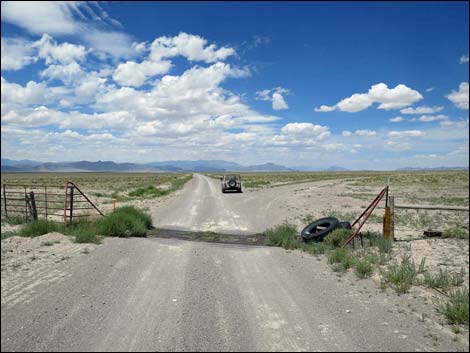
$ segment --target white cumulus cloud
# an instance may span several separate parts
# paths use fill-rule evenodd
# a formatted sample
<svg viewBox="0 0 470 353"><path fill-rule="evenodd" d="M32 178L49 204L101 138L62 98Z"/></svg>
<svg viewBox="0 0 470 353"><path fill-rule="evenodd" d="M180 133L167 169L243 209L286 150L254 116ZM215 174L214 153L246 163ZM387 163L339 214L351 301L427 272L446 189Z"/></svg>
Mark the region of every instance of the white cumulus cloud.
<svg viewBox="0 0 470 353"><path fill-rule="evenodd" d="M389 121L392 122L396 123L401 122L405 120L403 117L397 116L398 117L390 118Z"/></svg>
<svg viewBox="0 0 470 353"><path fill-rule="evenodd" d="M389 88L385 83L380 83L372 86L367 93L356 93L347 98L343 99L334 106L321 106L320 108L316 108L315 110L324 112L333 111L333 108L337 108L342 111L350 112L350 113L362 111L368 108L375 103L379 103L378 109L388 110L404 108L424 98L419 92L408 87L406 85L400 84L393 88Z"/></svg>
<svg viewBox="0 0 470 353"><path fill-rule="evenodd" d="M467 53L466 55L462 55L460 58L460 64L468 63L469 61L469 54Z"/></svg>
<svg viewBox="0 0 470 353"><path fill-rule="evenodd" d="M433 116L431 115L424 115L419 118L418 121L423 122L424 122L443 121L448 120L448 116L440 114L440 115Z"/></svg>
<svg viewBox="0 0 470 353"><path fill-rule="evenodd" d="M332 106L322 105L318 108L314 108L314 111L319 112L330 112L335 110L336 108L336 106Z"/></svg>
<svg viewBox="0 0 470 353"><path fill-rule="evenodd" d="M273 110L283 110L288 109L288 105L283 96L283 94L289 94L290 92L289 90L281 87L277 87L272 89L267 89L256 92L256 100L271 101Z"/></svg>
<svg viewBox="0 0 470 353"><path fill-rule="evenodd" d="M113 79L121 85L126 86L130 86L139 87L145 83L147 79L156 75L160 75L168 72L172 66L171 61L159 61L155 62L146 60L141 63L137 63L132 61L128 61L119 65L116 69L113 75Z"/></svg>
<svg viewBox="0 0 470 353"><path fill-rule="evenodd" d="M392 131L388 132L388 136L391 137L401 138L402 137L419 137L424 136L427 134L426 133L420 130L406 130L402 131Z"/></svg>
<svg viewBox="0 0 470 353"><path fill-rule="evenodd" d="M441 111L445 108L441 106L428 107L430 106L421 106L414 108L410 107L408 108L402 109L399 111L403 114L433 114L437 112Z"/></svg>
<svg viewBox="0 0 470 353"><path fill-rule="evenodd" d="M165 36L157 38L152 42L150 49L150 59L154 61L159 61L163 58L175 57L176 56L183 56L192 61L203 61L207 63L212 63L225 60L227 57L235 54L235 49L228 47L224 47L217 49L217 45L213 44L207 45L209 41L199 36L181 32L177 36L171 37L165 37Z"/></svg>
<svg viewBox="0 0 470 353"><path fill-rule="evenodd" d="M83 61L87 53L85 47L81 45L76 45L65 42L59 45L53 38L47 34L45 34L37 41L32 45L38 49L38 57L44 59L47 65L54 63L68 64L72 62L79 61Z"/></svg>
<svg viewBox="0 0 470 353"><path fill-rule="evenodd" d="M36 61L37 59L34 55L32 46L31 42L21 38L15 38L1 37L1 70L3 71L10 70L14 71L19 70L28 65Z"/></svg>
<svg viewBox="0 0 470 353"><path fill-rule="evenodd" d="M457 107L464 110L468 110L469 108L469 83L467 82L462 82L459 86L459 90L457 91L452 90L452 92L446 96L450 101L454 103Z"/></svg>

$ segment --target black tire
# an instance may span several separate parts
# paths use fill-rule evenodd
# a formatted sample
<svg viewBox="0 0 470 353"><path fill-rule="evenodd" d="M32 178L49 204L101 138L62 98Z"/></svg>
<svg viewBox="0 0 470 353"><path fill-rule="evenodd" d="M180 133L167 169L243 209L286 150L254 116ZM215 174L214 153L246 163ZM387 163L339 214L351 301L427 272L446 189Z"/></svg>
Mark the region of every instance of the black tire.
<svg viewBox="0 0 470 353"><path fill-rule="evenodd" d="M338 222L340 223L340 227L343 228L348 229L352 229L351 223L349 222Z"/></svg>
<svg viewBox="0 0 470 353"><path fill-rule="evenodd" d="M230 188L234 188L236 185L236 181L234 180L230 180L228 184L228 185Z"/></svg>
<svg viewBox="0 0 470 353"><path fill-rule="evenodd" d="M302 230L301 235L302 238L305 242L310 241L321 241L330 233L341 226L337 218L331 217L326 217L317 220L311 223Z"/></svg>

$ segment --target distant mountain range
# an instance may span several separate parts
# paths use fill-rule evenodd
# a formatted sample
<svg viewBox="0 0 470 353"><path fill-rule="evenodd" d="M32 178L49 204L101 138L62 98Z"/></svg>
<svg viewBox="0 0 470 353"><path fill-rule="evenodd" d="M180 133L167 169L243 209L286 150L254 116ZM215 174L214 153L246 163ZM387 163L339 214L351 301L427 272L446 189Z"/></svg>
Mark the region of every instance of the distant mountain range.
<svg viewBox="0 0 470 353"><path fill-rule="evenodd" d="M301 166L289 168L284 166L272 163L268 163L257 165L244 166L238 163L221 160L199 160L189 161L181 160L157 162L143 164L131 163L118 163L111 161L98 161L94 162L86 161L62 162L41 162L30 160L14 160L1 158L1 171L4 172L211 172L215 173L232 172L281 172L304 171L316 171L333 172L348 171L350 170L340 166L332 166L324 168L316 168L308 166ZM425 170L468 170L468 167L447 167L427 168L405 167L396 170L402 171Z"/></svg>
<svg viewBox="0 0 470 353"><path fill-rule="evenodd" d="M46 163L28 160L14 160L1 158L1 171L4 172L217 172L226 172L230 171L247 172L287 172L295 170L280 165L269 163L258 165L244 166L234 162L229 162L221 160L172 161L156 162L144 164L128 163L118 163L110 161L102 161L92 162L88 161L66 162L46 162Z"/></svg>

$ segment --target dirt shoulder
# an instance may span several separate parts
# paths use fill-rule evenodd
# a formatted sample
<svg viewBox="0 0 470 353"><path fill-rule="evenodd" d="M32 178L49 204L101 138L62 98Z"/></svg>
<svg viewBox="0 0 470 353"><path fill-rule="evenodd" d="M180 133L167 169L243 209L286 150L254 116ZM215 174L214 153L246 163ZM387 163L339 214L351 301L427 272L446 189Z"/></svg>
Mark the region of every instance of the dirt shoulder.
<svg viewBox="0 0 470 353"><path fill-rule="evenodd" d="M26 302L33 300L36 295L50 284L60 281L71 274L63 271L64 264L65 264L79 257L86 256L98 246L94 244L78 244L73 242L73 238L59 233L49 233L38 237L29 238L14 236L1 241L1 300L2 306L5 304L14 304Z"/></svg>

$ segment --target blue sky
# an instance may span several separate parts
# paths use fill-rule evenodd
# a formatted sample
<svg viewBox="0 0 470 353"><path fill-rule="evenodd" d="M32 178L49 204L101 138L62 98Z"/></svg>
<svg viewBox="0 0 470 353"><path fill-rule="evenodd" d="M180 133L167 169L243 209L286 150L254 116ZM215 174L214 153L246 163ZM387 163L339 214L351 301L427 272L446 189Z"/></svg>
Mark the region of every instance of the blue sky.
<svg viewBox="0 0 470 353"><path fill-rule="evenodd" d="M353 169L390 169L409 166L468 166L468 55L469 27L468 2L314 2L245 2L203 3L105 2L31 3L2 2L2 158L54 161L79 159L148 162L175 159L223 159L246 164L273 162L291 166L326 167L338 164Z"/></svg>

